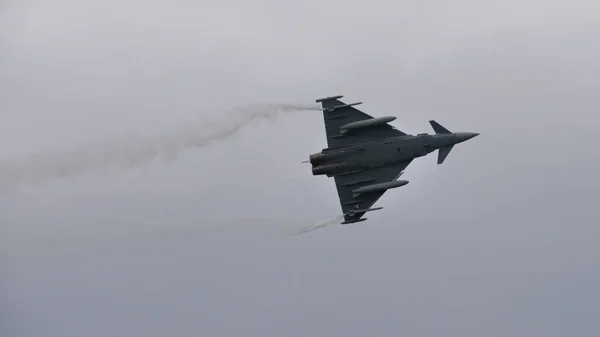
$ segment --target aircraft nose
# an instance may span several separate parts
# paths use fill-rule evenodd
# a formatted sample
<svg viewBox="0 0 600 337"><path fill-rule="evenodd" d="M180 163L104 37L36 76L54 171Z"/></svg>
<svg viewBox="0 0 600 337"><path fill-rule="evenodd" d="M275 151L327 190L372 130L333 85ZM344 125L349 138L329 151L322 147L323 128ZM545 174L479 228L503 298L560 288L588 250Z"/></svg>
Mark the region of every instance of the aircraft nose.
<svg viewBox="0 0 600 337"><path fill-rule="evenodd" d="M465 136L465 140L468 140L473 138L479 135L479 133L466 133Z"/></svg>
<svg viewBox="0 0 600 337"><path fill-rule="evenodd" d="M463 132L455 134L457 135L457 143L463 142L467 140L471 139L479 135L479 133Z"/></svg>

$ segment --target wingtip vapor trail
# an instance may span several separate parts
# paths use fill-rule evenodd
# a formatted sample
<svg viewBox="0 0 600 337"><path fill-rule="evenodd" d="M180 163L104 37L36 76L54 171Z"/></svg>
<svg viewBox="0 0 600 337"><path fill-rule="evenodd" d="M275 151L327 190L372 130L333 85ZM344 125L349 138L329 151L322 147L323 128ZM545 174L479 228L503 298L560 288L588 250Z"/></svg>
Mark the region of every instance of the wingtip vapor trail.
<svg viewBox="0 0 600 337"><path fill-rule="evenodd" d="M313 225L303 226L298 229L294 230L293 232L289 232L289 230L284 231L281 236L287 237L296 236L301 234L305 234L309 232L311 232L315 230L324 228L332 225L341 223L342 219L343 219L343 215L341 215L331 220Z"/></svg>
<svg viewBox="0 0 600 337"><path fill-rule="evenodd" d="M176 158L179 152L188 149L200 148L208 146L215 142L230 139L244 127L264 121L273 121L282 115L296 111L317 109L314 105L271 104L262 103L225 110L219 117L223 120L214 121L204 119L195 123L188 123L182 128L144 138L130 138L124 141L120 140L96 145L87 145L65 152L45 152L23 158L15 161L0 163L0 191L6 193L23 184L36 184L48 182L102 169L110 169L114 168L127 169L149 164L156 159L162 158L169 162Z"/></svg>

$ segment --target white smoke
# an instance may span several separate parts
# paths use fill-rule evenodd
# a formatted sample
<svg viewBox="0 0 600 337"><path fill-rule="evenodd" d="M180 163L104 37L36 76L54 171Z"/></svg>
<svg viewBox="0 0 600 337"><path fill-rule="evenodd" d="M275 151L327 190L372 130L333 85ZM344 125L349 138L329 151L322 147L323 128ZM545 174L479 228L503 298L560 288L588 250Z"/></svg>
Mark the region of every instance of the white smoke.
<svg viewBox="0 0 600 337"><path fill-rule="evenodd" d="M8 238L0 236L0 252L11 259L34 258L59 254L73 254L77 252L114 247L121 247L142 244L160 244L185 240L191 240L195 241L204 239L217 240L222 239L226 240L231 239L247 241L262 240L277 240L289 238L341 223L343 216L339 216L331 220L310 225L302 224L295 220L267 217L247 217L224 219L212 219L208 221L180 223L165 223L157 227L129 229L125 226L122 230L101 233L97 232L89 233L59 232L48 235L40 235L28 234L24 236Z"/></svg>
<svg viewBox="0 0 600 337"><path fill-rule="evenodd" d="M293 236L307 233L312 231L330 226L336 224L340 224L343 219L343 214L337 217L328 221L312 225L307 225L296 228L290 228L282 230L282 236Z"/></svg>
<svg viewBox="0 0 600 337"><path fill-rule="evenodd" d="M205 147L213 142L228 139L245 126L267 120L271 121L286 113L302 110L321 110L315 106L310 106L279 104L257 104L225 111L220 114L220 120L212 120L204 119L196 123L186 125L184 128L146 138L140 138L130 137L129 139L79 147L64 152L44 153L30 156L18 161L0 163L0 191L13 189L22 184L38 184L89 172L95 170L117 168L126 169L148 164L159 158L169 161L175 159L181 150Z"/></svg>

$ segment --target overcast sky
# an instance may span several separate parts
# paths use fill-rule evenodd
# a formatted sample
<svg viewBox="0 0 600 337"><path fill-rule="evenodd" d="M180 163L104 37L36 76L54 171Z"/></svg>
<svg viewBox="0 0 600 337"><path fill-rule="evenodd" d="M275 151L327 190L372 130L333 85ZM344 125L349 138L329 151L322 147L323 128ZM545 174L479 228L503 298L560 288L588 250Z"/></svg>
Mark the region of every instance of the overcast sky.
<svg viewBox="0 0 600 337"><path fill-rule="evenodd" d="M385 209L367 214L368 221L349 226L332 226L291 238L278 237L279 230L333 219L341 212L332 178L313 177L303 160L326 146L322 117L319 111L301 111L282 116L277 122L245 127L231 139L206 147L180 152L175 160L129 169L86 173L37 185L24 185L0 196L0 335L5 336L381 336L597 336L600 311L600 233L597 135L600 128L600 4L595 1L505 0L355 1L151 1L1 0L0 5L0 163L14 168L27 155L65 151L83 146L179 130L206 114L218 119L228 109L254 103L312 104L317 97L342 94L346 101L363 101L362 110L374 116L398 116L392 125L408 133L433 132L427 121L433 118L452 131L480 132L481 136L455 147L443 165L436 165L436 153L414 161L402 177L411 183L386 193L377 203Z"/></svg>

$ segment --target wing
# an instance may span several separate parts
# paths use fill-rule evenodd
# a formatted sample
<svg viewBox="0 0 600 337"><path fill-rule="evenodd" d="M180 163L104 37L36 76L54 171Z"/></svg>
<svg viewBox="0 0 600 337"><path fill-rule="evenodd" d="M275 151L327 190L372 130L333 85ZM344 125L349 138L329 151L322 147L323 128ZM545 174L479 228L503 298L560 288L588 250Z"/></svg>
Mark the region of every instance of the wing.
<svg viewBox="0 0 600 337"><path fill-rule="evenodd" d="M364 186L394 181L399 177L412 161L412 159L404 162L361 171L346 175L334 176L334 178L341 206L344 216L345 222L356 222L364 215L365 211L357 212L351 215L348 212L355 210L365 210L371 208L386 191L361 194L355 196L352 191Z"/></svg>
<svg viewBox="0 0 600 337"><path fill-rule="evenodd" d="M330 148L341 147L357 143L383 139L393 137L399 137L407 134L386 123L377 126L361 129L356 132L341 134L340 127L346 124L360 121L373 119L375 118L353 107L355 105L361 104L362 102L347 104L339 100L343 96L335 96L315 100L318 103L322 103L324 121L328 146Z"/></svg>

